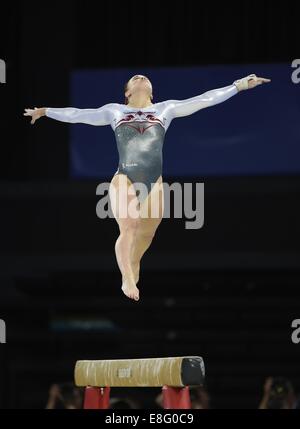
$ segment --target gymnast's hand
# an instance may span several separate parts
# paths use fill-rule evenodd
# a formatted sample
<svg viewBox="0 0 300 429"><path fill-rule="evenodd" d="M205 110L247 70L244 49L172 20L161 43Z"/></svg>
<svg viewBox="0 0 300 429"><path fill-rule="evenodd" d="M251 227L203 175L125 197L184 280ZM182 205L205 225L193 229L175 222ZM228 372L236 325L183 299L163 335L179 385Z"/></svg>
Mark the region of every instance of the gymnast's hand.
<svg viewBox="0 0 300 429"><path fill-rule="evenodd" d="M266 78L258 77L254 74L252 74L248 76L238 80L234 81L234 83L239 91L255 88L256 86L271 82L271 80Z"/></svg>
<svg viewBox="0 0 300 429"><path fill-rule="evenodd" d="M34 109L27 108L25 109L25 113L22 114L25 116L30 116L32 117L31 124L34 124L36 120L43 116L45 116L45 108L39 108L35 107Z"/></svg>

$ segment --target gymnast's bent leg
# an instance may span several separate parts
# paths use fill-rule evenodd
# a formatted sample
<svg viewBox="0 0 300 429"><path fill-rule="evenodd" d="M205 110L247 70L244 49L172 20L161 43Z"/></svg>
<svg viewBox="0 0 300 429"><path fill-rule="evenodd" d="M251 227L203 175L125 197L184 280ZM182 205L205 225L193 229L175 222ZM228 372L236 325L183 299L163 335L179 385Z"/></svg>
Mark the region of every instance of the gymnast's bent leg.
<svg viewBox="0 0 300 429"><path fill-rule="evenodd" d="M136 284L132 267L131 258L132 247L140 220L138 215L136 218L135 214L138 213L139 202L137 196L131 192L128 192L129 188L132 184L128 177L124 174L118 173L112 178L109 189L109 194L112 210L119 227L120 234L115 244L115 250L117 262L122 275L122 290L126 296L137 301L139 300L139 291ZM132 207L136 207L137 209L133 216L131 216Z"/></svg>
<svg viewBox="0 0 300 429"><path fill-rule="evenodd" d="M155 235L157 229L163 218L164 206L164 199L162 177L160 176L151 191L141 205L140 210L141 217L137 229L133 245L131 259L136 284L139 280L140 262L142 257L151 244ZM151 203L152 205L153 212L151 212Z"/></svg>

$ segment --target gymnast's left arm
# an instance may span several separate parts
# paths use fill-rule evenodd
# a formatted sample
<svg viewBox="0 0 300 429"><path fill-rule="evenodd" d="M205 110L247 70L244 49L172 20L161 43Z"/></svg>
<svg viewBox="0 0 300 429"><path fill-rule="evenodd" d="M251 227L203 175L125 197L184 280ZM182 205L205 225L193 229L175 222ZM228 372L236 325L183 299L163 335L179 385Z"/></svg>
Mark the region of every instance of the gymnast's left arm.
<svg viewBox="0 0 300 429"><path fill-rule="evenodd" d="M204 108L212 106L223 102L235 95L240 91L253 88L264 83L270 82L270 79L260 78L253 74L252 74L244 78L235 81L230 85L224 87L211 90L197 96L182 100L169 100L166 102L169 109L170 114L173 118L187 116L192 114Z"/></svg>

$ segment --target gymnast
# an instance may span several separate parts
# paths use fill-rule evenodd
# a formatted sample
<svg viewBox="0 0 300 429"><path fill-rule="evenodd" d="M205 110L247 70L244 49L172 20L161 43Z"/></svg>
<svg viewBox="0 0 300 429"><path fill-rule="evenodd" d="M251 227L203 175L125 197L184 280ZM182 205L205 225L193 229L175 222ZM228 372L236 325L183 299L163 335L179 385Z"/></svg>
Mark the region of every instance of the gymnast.
<svg viewBox="0 0 300 429"><path fill-rule="evenodd" d="M124 86L125 104L109 103L95 109L80 109L72 107L59 108L47 107L30 109L26 107L24 115L31 116L31 124L41 117L46 116L55 120L71 123L82 123L97 126L110 125L114 132L119 155L119 163L118 168L111 180L109 190L109 196L113 214L118 224L120 232L115 244L115 252L118 265L122 275L122 290L126 296L135 301L139 301L139 290L137 284L139 280L140 264L142 256L150 246L156 231L163 217L164 207L162 172L162 151L165 134L171 122L175 118L191 115L201 109L215 105L225 101L241 91L251 89L259 85L270 82L270 79L261 78L253 74L235 81L231 85L211 90L199 95L183 100L169 100L153 103L152 83L145 75L134 75ZM155 207L155 216L150 215ZM136 208L133 216L132 207ZM138 184L144 185L139 188Z"/></svg>

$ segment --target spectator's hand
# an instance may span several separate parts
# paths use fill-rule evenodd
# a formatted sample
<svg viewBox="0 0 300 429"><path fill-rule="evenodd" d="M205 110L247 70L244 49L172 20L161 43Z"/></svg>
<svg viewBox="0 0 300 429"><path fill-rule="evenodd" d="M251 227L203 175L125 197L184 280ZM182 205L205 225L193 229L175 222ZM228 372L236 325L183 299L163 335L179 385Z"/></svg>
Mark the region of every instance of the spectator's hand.
<svg viewBox="0 0 300 429"><path fill-rule="evenodd" d="M268 377L265 382L264 387L264 393L267 395L269 395L271 388L273 380L273 378L272 377Z"/></svg>
<svg viewBox="0 0 300 429"><path fill-rule="evenodd" d="M273 381L273 377L269 377L265 380L264 387L264 391L263 396L260 403L259 408L260 409L267 409L267 405L269 400L270 393Z"/></svg>
<svg viewBox="0 0 300 429"><path fill-rule="evenodd" d="M49 390L49 397L54 398L60 397L60 389L58 385L59 384L52 384Z"/></svg>
<svg viewBox="0 0 300 429"><path fill-rule="evenodd" d="M57 399L62 399L61 394L60 388L58 384L52 384L49 390L49 395L46 407L47 409L51 409L55 408L56 403Z"/></svg>

